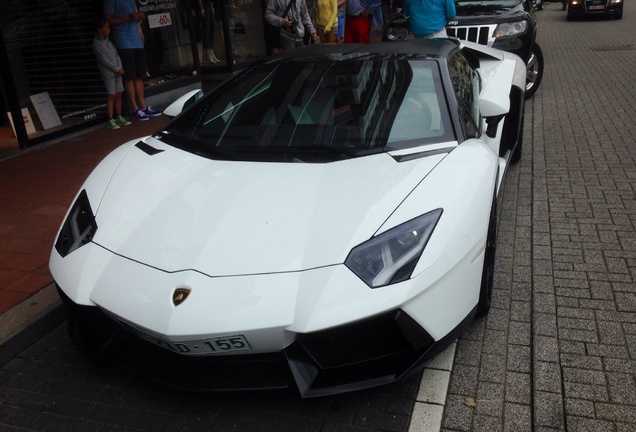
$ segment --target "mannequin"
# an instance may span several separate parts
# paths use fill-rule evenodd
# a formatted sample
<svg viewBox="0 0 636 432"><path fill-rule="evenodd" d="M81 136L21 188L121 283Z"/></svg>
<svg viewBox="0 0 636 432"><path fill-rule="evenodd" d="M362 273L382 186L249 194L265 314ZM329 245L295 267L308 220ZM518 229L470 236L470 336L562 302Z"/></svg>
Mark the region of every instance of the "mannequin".
<svg viewBox="0 0 636 432"><path fill-rule="evenodd" d="M203 48L203 63L218 63L220 60L216 57L213 49L214 43L216 21L215 20L215 11L211 0L194 0L193 8L201 26L201 36Z"/></svg>

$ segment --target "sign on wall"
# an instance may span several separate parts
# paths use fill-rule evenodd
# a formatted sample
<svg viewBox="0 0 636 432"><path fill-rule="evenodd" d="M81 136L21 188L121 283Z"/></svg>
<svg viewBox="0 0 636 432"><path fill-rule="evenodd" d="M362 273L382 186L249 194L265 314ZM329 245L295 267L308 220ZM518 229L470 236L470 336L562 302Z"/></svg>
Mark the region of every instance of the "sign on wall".
<svg viewBox="0 0 636 432"><path fill-rule="evenodd" d="M36 132L35 127L32 121L30 113L28 108L22 108L21 113L22 111L23 122L24 122L27 134L31 134ZM14 132L14 136L17 136L11 113L12 112L7 112L7 114Z"/></svg>
<svg viewBox="0 0 636 432"><path fill-rule="evenodd" d="M55 108L48 92L43 92L35 95L31 95L30 98L37 113L43 128L45 130L58 126L62 124L58 114Z"/></svg>
<svg viewBox="0 0 636 432"><path fill-rule="evenodd" d="M170 26L173 24L172 19L172 13L176 11L176 4L175 0L138 0L139 10L145 13L148 19L149 29Z"/></svg>

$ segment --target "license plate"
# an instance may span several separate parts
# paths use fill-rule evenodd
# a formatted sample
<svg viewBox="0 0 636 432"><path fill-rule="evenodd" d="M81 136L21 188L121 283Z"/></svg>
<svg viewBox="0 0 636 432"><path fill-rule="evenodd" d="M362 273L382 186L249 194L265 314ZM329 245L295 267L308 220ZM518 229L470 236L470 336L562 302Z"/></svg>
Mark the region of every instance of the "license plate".
<svg viewBox="0 0 636 432"><path fill-rule="evenodd" d="M206 339L183 341L170 341L151 333L137 328L122 321L122 325L129 331L142 339L179 354L190 355L210 355L236 351L241 351L252 350L251 346L245 337L239 334Z"/></svg>
<svg viewBox="0 0 636 432"><path fill-rule="evenodd" d="M595 5L593 6L589 6L588 9L591 10L602 10L606 7L603 5Z"/></svg>

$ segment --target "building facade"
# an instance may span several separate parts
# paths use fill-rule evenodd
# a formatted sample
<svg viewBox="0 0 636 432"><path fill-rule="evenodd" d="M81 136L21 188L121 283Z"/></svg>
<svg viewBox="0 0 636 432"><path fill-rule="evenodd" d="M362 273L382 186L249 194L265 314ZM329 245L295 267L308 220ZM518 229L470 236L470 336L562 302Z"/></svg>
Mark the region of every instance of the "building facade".
<svg viewBox="0 0 636 432"><path fill-rule="evenodd" d="M106 94L92 49L94 31L92 23L103 11L102 0L3 0L0 4L0 105L2 116L0 123L0 140L5 148L25 148L106 121ZM264 20L265 0L200 0L142 0L136 0L137 6L147 17L139 24L147 56L148 77L145 81L147 99L165 92L187 86L209 74L227 74L238 68L247 60L267 55L267 27ZM213 49L215 61L211 61L203 53L203 39L207 37ZM214 12L201 17L201 5Z"/></svg>

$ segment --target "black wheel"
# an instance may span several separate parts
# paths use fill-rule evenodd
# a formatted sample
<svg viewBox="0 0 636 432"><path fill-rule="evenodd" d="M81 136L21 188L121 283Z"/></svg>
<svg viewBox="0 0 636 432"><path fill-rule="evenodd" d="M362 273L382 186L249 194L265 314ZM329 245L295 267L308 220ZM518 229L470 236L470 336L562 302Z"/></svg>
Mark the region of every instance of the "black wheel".
<svg viewBox="0 0 636 432"><path fill-rule="evenodd" d="M537 43L534 44L527 63L527 71L525 97L527 99L532 97L537 90L541 82L544 68L544 58L541 49Z"/></svg>
<svg viewBox="0 0 636 432"><path fill-rule="evenodd" d="M95 325L81 313L70 309L67 324L68 333L71 339L79 351L91 362L98 365L106 363L111 359L114 348L121 339L122 334L119 332L110 332L110 334L106 334Z"/></svg>
<svg viewBox="0 0 636 432"><path fill-rule="evenodd" d="M483 267L479 299L476 312L476 317L479 318L486 316L491 306L494 281L494 273L495 263L497 230L496 225L496 196L493 196L493 201L490 215Z"/></svg>

